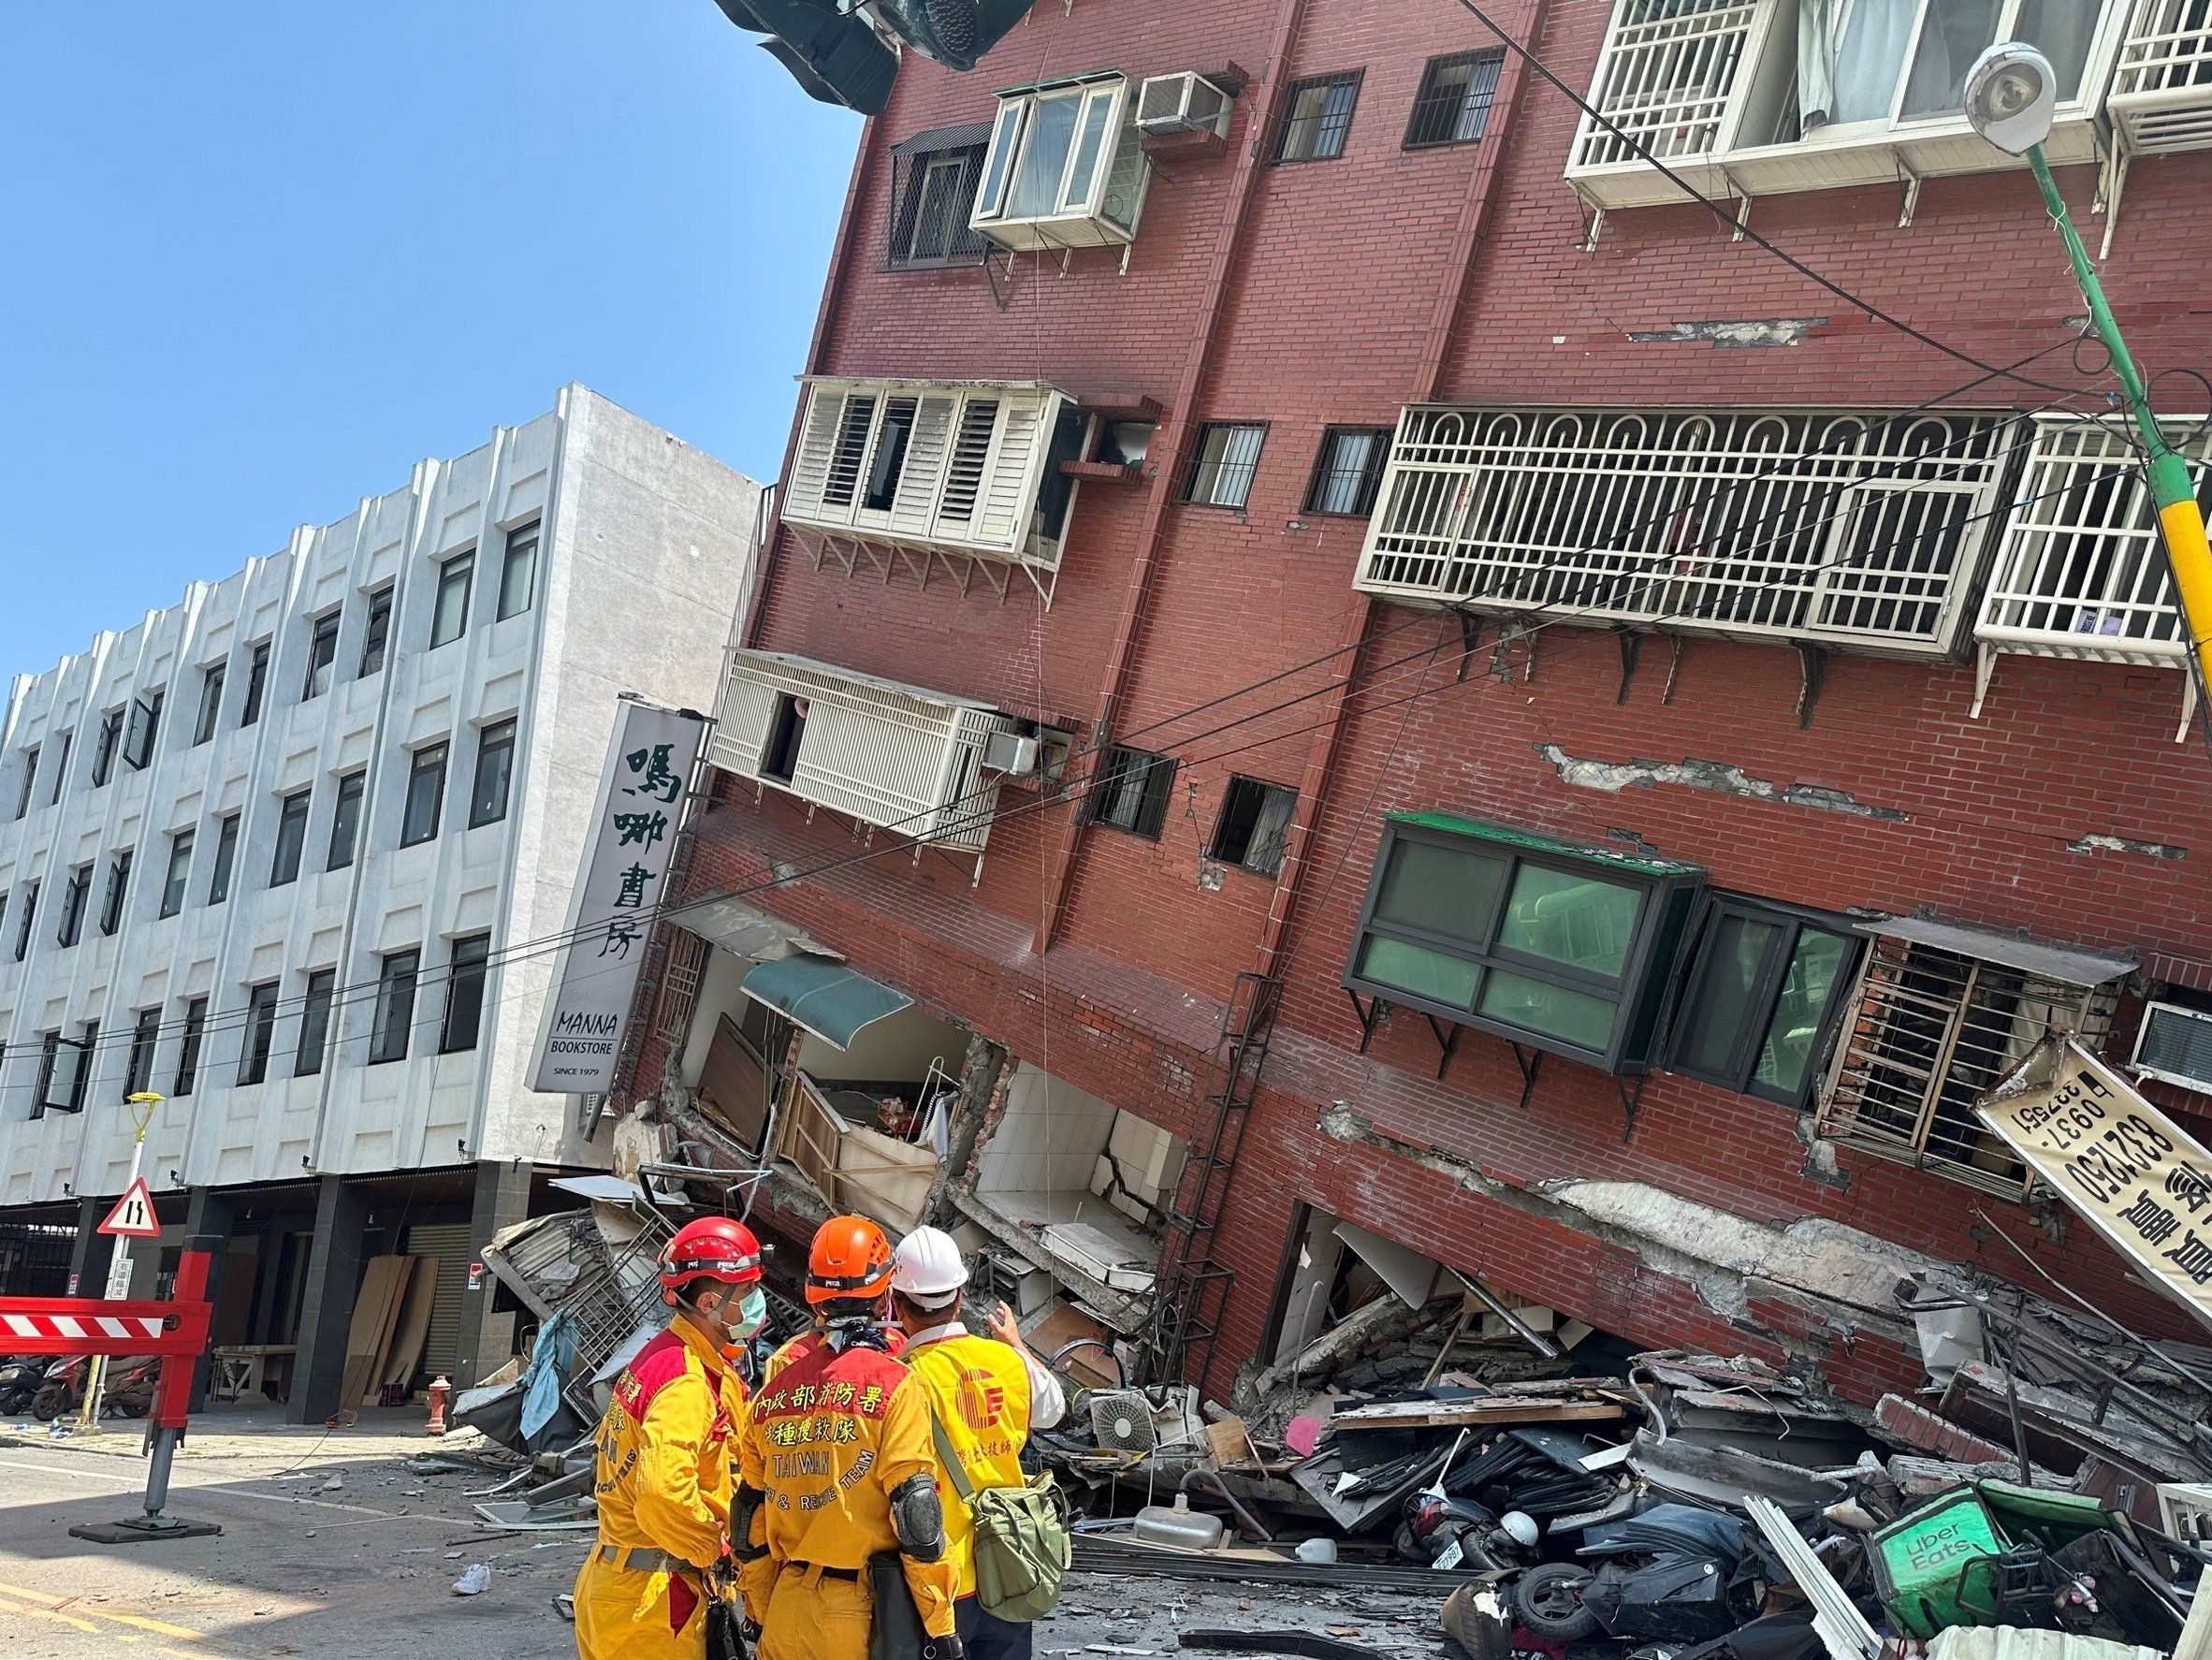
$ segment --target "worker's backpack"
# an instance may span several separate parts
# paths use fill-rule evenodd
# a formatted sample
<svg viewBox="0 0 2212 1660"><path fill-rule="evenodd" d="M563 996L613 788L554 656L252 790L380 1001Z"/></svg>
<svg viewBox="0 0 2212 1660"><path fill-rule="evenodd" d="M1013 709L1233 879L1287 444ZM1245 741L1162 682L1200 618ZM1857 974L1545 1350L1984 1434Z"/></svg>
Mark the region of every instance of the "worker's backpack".
<svg viewBox="0 0 2212 1660"><path fill-rule="evenodd" d="M978 1600L983 1610L1005 1622L1028 1623L1042 1617L1055 1608L1070 1561L1070 1542L1065 1506L1050 1473L1041 1473L1023 1486L975 1490L933 1408L931 1413L932 1435L939 1462L971 1516Z"/></svg>

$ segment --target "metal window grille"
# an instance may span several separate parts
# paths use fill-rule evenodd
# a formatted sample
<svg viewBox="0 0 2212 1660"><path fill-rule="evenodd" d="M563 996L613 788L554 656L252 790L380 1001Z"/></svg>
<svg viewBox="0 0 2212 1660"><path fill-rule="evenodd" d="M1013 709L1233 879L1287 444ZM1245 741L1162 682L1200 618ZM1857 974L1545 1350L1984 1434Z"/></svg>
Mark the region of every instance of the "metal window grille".
<svg viewBox="0 0 2212 1660"><path fill-rule="evenodd" d="M1490 49L1431 59L1425 69L1405 134L1404 146L1409 149L1471 143L1483 138L1505 57L1504 49Z"/></svg>
<svg viewBox="0 0 2212 1660"><path fill-rule="evenodd" d="M1275 158L1279 163L1335 159L1343 154L1363 72L1353 71L1293 81L1288 89L1286 116L1277 141Z"/></svg>
<svg viewBox="0 0 2212 1660"><path fill-rule="evenodd" d="M2003 466L1995 416L1930 415L1889 422L1860 413L1488 411L1414 407L1403 416L1355 583L1383 597L1510 611L1550 608L1596 620L1652 622L1730 634L1927 653L1945 651L1984 546Z"/></svg>
<svg viewBox="0 0 2212 1660"><path fill-rule="evenodd" d="M2115 122L2126 135L2130 148L2143 153L2196 148L2212 142L2212 0L2135 0L2119 53L2107 105Z"/></svg>
<svg viewBox="0 0 2212 1660"><path fill-rule="evenodd" d="M1746 45L1759 10L1759 0L1622 0L1611 36L1594 78L1590 102L1626 137L1619 137L1585 116L1574 154L1574 166L1587 167L1639 160L1637 143L1661 158L1706 154L1715 149L1742 67Z"/></svg>
<svg viewBox="0 0 2212 1660"><path fill-rule="evenodd" d="M710 942L684 929L672 927L670 945L664 964L661 992L654 1015L653 1035L665 1043L680 1042L687 1033L711 950Z"/></svg>
<svg viewBox="0 0 2212 1660"><path fill-rule="evenodd" d="M969 226L985 150L981 142L939 150L893 154L888 263L902 268L961 266L982 264L992 243Z"/></svg>
<svg viewBox="0 0 2212 1660"><path fill-rule="evenodd" d="M1866 1151L1928 1169L1999 1195L2016 1197L2025 1192L2029 1173L2001 1139L1980 1123L1972 1103L2007 1075L2052 1027L2071 1029L2087 1047L2101 1048L2111 1023L2117 987L2088 988L1917 942L1877 936L1866 960L1832 1085L1817 1115L1820 1134Z"/></svg>
<svg viewBox="0 0 2212 1660"><path fill-rule="evenodd" d="M2007 521L1975 635L1996 649L2047 657L2176 664L2187 663L2186 629L2175 601L2161 532L2127 430L2115 421L2039 418L2025 473ZM2212 480L2212 433L2204 433L2187 446L2200 494ZM2169 440L2180 441L2186 429L2177 423Z"/></svg>
<svg viewBox="0 0 2212 1660"><path fill-rule="evenodd" d="M1217 423L1201 425L1185 500L1196 504L1237 508L1246 505L1265 431L1263 426Z"/></svg>
<svg viewBox="0 0 2212 1660"><path fill-rule="evenodd" d="M1390 447L1390 428L1332 428L1325 433L1304 508L1309 513L1364 517L1372 512Z"/></svg>

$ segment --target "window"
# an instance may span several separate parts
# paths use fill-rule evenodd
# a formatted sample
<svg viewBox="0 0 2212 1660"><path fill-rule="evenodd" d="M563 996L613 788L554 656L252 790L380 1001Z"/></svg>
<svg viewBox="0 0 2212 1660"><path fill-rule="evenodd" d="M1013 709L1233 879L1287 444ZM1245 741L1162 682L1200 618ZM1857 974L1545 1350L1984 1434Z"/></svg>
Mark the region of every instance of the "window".
<svg viewBox="0 0 2212 1660"><path fill-rule="evenodd" d="M473 577L473 550L449 558L439 564L429 644L432 649L457 639L466 631Z"/></svg>
<svg viewBox="0 0 2212 1660"><path fill-rule="evenodd" d="M981 264L991 244L970 226L990 130L987 122L975 128L941 129L918 135L894 147L888 255L891 265L908 269Z"/></svg>
<svg viewBox="0 0 2212 1660"><path fill-rule="evenodd" d="M124 760L135 770L143 770L149 765L153 757L159 720L165 698L165 692L157 690L133 702L128 710L128 725L123 748Z"/></svg>
<svg viewBox="0 0 2212 1660"><path fill-rule="evenodd" d="M272 888L288 884L297 880L299 873L312 796L311 790L300 790L282 798L269 884Z"/></svg>
<svg viewBox="0 0 2212 1660"><path fill-rule="evenodd" d="M1674 1070L1790 1108L1806 1105L1863 942L1844 921L1724 895L1710 905L1695 949L1690 956L1681 1004L1673 1021L1667 1065Z"/></svg>
<svg viewBox="0 0 2212 1660"><path fill-rule="evenodd" d="M795 777L809 706L808 698L787 693L779 695L769 726L759 769L764 778L789 784Z"/></svg>
<svg viewBox="0 0 2212 1660"><path fill-rule="evenodd" d="M303 702L318 698L329 690L334 675L334 665L342 619L342 611L332 610L312 620L309 646L300 696Z"/></svg>
<svg viewBox="0 0 2212 1660"><path fill-rule="evenodd" d="M0 929L4 929L7 910L8 901L10 896L7 891L0 891Z"/></svg>
<svg viewBox="0 0 2212 1660"><path fill-rule="evenodd" d="M1913 1164L2001 1196L2022 1197L2029 1174L2008 1147L1974 1113L1974 1101L2006 1077L2052 1027L2070 1029L2086 1048L2101 1049L2130 963L2042 945L2009 935L1911 918L1865 925L1872 939L1852 994L1841 1056L1818 1120L1821 1134L1870 1153Z"/></svg>
<svg viewBox="0 0 2212 1660"><path fill-rule="evenodd" d="M56 937L57 944L65 948L78 943L93 875L93 865L87 864L75 867L66 882Z"/></svg>
<svg viewBox="0 0 2212 1660"><path fill-rule="evenodd" d="M213 905L225 902L228 896L240 827L240 815L232 812L218 823L218 838L209 884L208 904Z"/></svg>
<svg viewBox="0 0 2212 1660"><path fill-rule="evenodd" d="M1210 423L1201 426L1185 500L1194 504L1242 510L1246 504L1266 430L1260 425Z"/></svg>
<svg viewBox="0 0 2212 1660"><path fill-rule="evenodd" d="M975 230L1004 245L1014 248L1096 246L1132 240L1149 172L1130 114L1128 80L1113 75L1002 95L977 189L970 222Z"/></svg>
<svg viewBox="0 0 2212 1660"><path fill-rule="evenodd" d="M125 849L116 853L111 862L98 922L99 932L105 937L115 935L123 920L133 860L133 850Z"/></svg>
<svg viewBox="0 0 2212 1660"><path fill-rule="evenodd" d="M95 788L104 787L110 778L116 754L121 743L127 709L120 706L102 715L97 732L95 751L92 770L91 782Z"/></svg>
<svg viewBox="0 0 2212 1660"><path fill-rule="evenodd" d="M1231 779L1215 831L1209 855L1215 861L1271 877L1279 872L1284 852L1284 844L1297 798L1295 790L1264 781L1237 777Z"/></svg>
<svg viewBox="0 0 2212 1660"><path fill-rule="evenodd" d="M178 915L185 903L192 855L196 837L195 830L188 828L171 834L158 914L161 919Z"/></svg>
<svg viewBox="0 0 2212 1660"><path fill-rule="evenodd" d="M529 610L533 597L535 569L540 545L540 522L533 520L506 531L504 544L496 619L503 620Z"/></svg>
<svg viewBox="0 0 2212 1660"><path fill-rule="evenodd" d="M1304 506L1307 514L1366 518L1372 512L1390 449L1392 429L1373 427L1332 427L1325 430Z"/></svg>
<svg viewBox="0 0 2212 1660"><path fill-rule="evenodd" d="M247 683L239 723L241 728L252 726L258 722L262 713L271 643L265 640L254 645L250 649Z"/></svg>
<svg viewBox="0 0 2212 1660"><path fill-rule="evenodd" d="M1150 839L1157 839L1162 833L1176 768L1173 758L1115 746L1106 751L1092 791L1090 813L1092 821Z"/></svg>
<svg viewBox="0 0 2212 1660"><path fill-rule="evenodd" d="M862 505L869 512L889 512L896 496L914 428L918 400L911 396L898 396L888 399L867 470Z"/></svg>
<svg viewBox="0 0 2212 1660"><path fill-rule="evenodd" d="M349 867L356 858L362 803L365 790L366 770L347 774L338 780L326 866L327 871Z"/></svg>
<svg viewBox="0 0 2212 1660"><path fill-rule="evenodd" d="M73 732L65 732L55 741L59 747L54 750L53 766L53 788L47 792L46 805L51 807L62 798L62 789L69 780L69 744L78 735Z"/></svg>
<svg viewBox="0 0 2212 1660"><path fill-rule="evenodd" d="M479 732L471 796L469 824L472 829L498 822L506 817L516 735L516 721L510 718L485 727Z"/></svg>
<svg viewBox="0 0 2212 1660"><path fill-rule="evenodd" d="M489 935L479 934L453 941L440 1038L440 1053L454 1053L473 1050L477 1046L484 1001Z"/></svg>
<svg viewBox="0 0 2212 1660"><path fill-rule="evenodd" d="M434 838L438 835L448 746L441 741L414 752L406 786L400 846L413 846Z"/></svg>
<svg viewBox="0 0 2212 1660"><path fill-rule="evenodd" d="M195 723L193 744L196 746L210 742L217 730L226 674L226 664L219 662L203 668L199 702Z"/></svg>
<svg viewBox="0 0 2212 1660"><path fill-rule="evenodd" d="M40 758L40 747L32 744L22 750L22 769L20 779L14 817L19 821L26 816L31 803Z"/></svg>
<svg viewBox="0 0 2212 1660"><path fill-rule="evenodd" d="M260 1084L267 1078L275 1028L278 983L270 982L250 987L243 1029L238 1083L242 1085Z"/></svg>
<svg viewBox="0 0 2212 1660"><path fill-rule="evenodd" d="M76 1051L68 1087L65 1111L80 1114L86 1102L96 1053L99 1023L88 1020L81 1026L80 1036L70 1046Z"/></svg>
<svg viewBox="0 0 2212 1660"><path fill-rule="evenodd" d="M1292 81L1288 91L1286 113L1273 157L1279 163L1331 160L1342 156L1361 81L1361 70Z"/></svg>
<svg viewBox="0 0 2212 1660"><path fill-rule="evenodd" d="M182 1098L190 1096L196 1084L209 1008L209 1000L205 996L189 999L186 1005L177 1067L169 1093L172 1098Z"/></svg>
<svg viewBox="0 0 2212 1660"><path fill-rule="evenodd" d="M1590 1062L1615 1073L1647 1070L1652 1057L1667 971L1703 874L1692 866L1589 849L1543 836L1434 812L1392 817L1386 830L1345 983L1352 990L1506 1037L1509 1041Z"/></svg>
<svg viewBox="0 0 2212 1660"><path fill-rule="evenodd" d="M21 963L27 955L33 930L40 884L35 881L24 883L21 900L13 953L14 960Z"/></svg>
<svg viewBox="0 0 2212 1660"><path fill-rule="evenodd" d="M131 1037L123 1090L124 1099L150 1090L161 1020L161 1011L159 1006L139 1011L136 1017Z"/></svg>
<svg viewBox="0 0 2212 1660"><path fill-rule="evenodd" d="M40 1118L46 1112L66 1110L66 1094L57 1099L55 1093L62 1039L58 1029L39 1034L39 1057L30 1117Z"/></svg>
<svg viewBox="0 0 2212 1660"><path fill-rule="evenodd" d="M387 584L368 595L362 647L356 677L368 677L380 673L386 664L394 597L394 586Z"/></svg>
<svg viewBox="0 0 2212 1660"><path fill-rule="evenodd" d="M1483 137L1506 53L1501 48L1433 58L1426 66L1404 142L1406 149L1473 143Z"/></svg>
<svg viewBox="0 0 2212 1660"><path fill-rule="evenodd" d="M307 977L295 1064L295 1077L318 1074L325 1065L334 997L335 969L325 968L311 971Z"/></svg>
<svg viewBox="0 0 2212 1660"><path fill-rule="evenodd" d="M381 960L370 1063L380 1064L404 1059L408 1052L419 963L419 951L408 950L388 954Z"/></svg>

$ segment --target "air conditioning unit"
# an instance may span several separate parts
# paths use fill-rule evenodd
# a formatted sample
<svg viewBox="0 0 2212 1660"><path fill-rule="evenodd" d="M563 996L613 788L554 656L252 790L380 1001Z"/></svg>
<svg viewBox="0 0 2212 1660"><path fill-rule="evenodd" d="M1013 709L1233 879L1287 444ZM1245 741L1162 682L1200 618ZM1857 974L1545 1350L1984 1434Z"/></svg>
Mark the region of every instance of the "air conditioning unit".
<svg viewBox="0 0 2212 1660"><path fill-rule="evenodd" d="M2177 1004L2154 1002L2147 1006L2131 1065L2137 1071L2186 1089L2212 1095L2212 1013Z"/></svg>
<svg viewBox="0 0 2212 1660"><path fill-rule="evenodd" d="M1233 96L1220 85L1194 71L1147 78L1141 85L1138 103L1137 124L1142 134L1150 137L1189 133L1227 134Z"/></svg>
<svg viewBox="0 0 2212 1660"><path fill-rule="evenodd" d="M998 731L988 737L983 759L983 767L1014 778L1031 777L1037 772L1041 752L1041 740L1038 735Z"/></svg>

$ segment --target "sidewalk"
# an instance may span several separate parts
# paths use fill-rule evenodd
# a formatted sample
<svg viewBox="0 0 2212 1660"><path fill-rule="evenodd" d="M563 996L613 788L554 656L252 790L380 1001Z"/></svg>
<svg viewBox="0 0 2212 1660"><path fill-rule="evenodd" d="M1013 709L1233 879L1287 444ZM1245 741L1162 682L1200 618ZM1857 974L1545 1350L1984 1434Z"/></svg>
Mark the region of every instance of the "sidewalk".
<svg viewBox="0 0 2212 1660"><path fill-rule="evenodd" d="M279 1405L257 1402L215 1403L192 1419L177 1456L180 1461L247 1460L289 1463L308 1461L396 1459L440 1451L462 1455L492 1449L494 1444L473 1430L457 1430L441 1438L424 1434L428 1410L419 1404L357 1410L349 1428L287 1423ZM79 1432L74 1417L64 1420L72 1432L56 1441L49 1427L25 1416L0 1421L0 1446L26 1449L65 1447L72 1450L138 1459L142 1451L144 1420L114 1418L104 1420L97 1434Z"/></svg>

